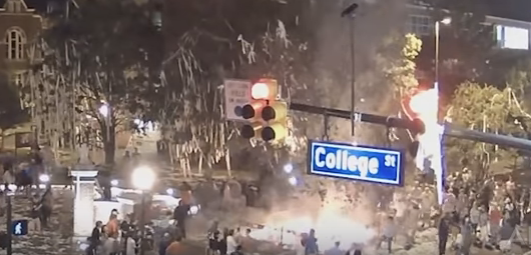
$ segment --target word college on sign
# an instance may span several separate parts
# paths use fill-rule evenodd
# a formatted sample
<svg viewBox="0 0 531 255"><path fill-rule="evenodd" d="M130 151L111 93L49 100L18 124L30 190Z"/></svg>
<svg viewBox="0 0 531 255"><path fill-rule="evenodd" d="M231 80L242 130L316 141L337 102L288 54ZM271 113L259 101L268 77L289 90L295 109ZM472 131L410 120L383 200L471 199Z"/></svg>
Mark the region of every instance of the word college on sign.
<svg viewBox="0 0 531 255"><path fill-rule="evenodd" d="M309 174L321 175L321 176L342 178L370 182L374 183L401 186L403 183L402 172L403 153L399 150L384 148L354 146L352 145L326 142L311 141L309 148Z"/></svg>

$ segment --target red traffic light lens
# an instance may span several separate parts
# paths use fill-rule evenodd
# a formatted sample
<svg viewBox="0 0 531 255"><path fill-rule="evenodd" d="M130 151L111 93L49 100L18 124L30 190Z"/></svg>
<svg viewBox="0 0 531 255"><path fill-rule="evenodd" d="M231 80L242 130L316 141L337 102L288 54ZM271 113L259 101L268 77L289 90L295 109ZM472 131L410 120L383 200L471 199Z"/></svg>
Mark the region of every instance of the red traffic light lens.
<svg viewBox="0 0 531 255"><path fill-rule="evenodd" d="M253 85L251 89L251 97L254 99L268 99L270 96L270 90L268 84L260 82L253 84Z"/></svg>

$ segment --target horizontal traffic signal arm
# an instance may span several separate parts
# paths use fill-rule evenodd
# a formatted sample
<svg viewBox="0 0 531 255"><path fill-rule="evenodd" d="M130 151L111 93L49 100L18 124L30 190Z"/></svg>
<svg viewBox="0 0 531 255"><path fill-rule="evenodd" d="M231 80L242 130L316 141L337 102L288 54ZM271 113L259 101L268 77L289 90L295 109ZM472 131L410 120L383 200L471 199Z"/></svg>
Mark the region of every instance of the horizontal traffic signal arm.
<svg viewBox="0 0 531 255"><path fill-rule="evenodd" d="M523 150L531 151L531 141L529 140L510 136L488 133L457 127L447 124L445 124L444 132L443 135L458 138L487 143L500 145ZM371 114L356 112L354 114L354 118L361 122L365 122L382 125L389 127L393 127L407 129L418 133L420 132L418 122L389 116L382 116ZM322 107L296 103L292 103L288 106L290 110L298 111L346 119L351 119L351 112L349 111Z"/></svg>

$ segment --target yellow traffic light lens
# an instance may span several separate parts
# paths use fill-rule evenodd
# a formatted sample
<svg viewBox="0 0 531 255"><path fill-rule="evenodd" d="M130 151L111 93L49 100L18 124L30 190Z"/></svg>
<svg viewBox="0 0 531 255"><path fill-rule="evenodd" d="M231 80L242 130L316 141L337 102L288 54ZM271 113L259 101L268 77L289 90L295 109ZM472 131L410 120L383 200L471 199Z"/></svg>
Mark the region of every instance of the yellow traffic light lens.
<svg viewBox="0 0 531 255"><path fill-rule="evenodd" d="M270 97L270 90L268 84L264 83L254 83L251 90L251 95L253 99L269 99Z"/></svg>
<svg viewBox="0 0 531 255"><path fill-rule="evenodd" d="M270 106L267 106L263 108L262 112L262 116L263 120L267 121L274 120L276 117L276 113L274 108Z"/></svg>

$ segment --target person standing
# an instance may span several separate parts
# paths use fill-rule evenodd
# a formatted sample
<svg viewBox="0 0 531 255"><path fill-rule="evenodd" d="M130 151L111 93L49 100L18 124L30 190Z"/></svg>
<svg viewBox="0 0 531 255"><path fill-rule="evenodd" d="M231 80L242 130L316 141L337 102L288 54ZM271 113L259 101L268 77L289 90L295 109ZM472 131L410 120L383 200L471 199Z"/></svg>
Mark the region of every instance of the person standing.
<svg viewBox="0 0 531 255"><path fill-rule="evenodd" d="M333 248L330 249L325 251L324 254L325 255L344 255L345 253L345 251L340 249L340 242L338 241L336 241Z"/></svg>
<svg viewBox="0 0 531 255"><path fill-rule="evenodd" d="M464 255L468 255L470 254L470 250L474 241L475 237L474 233L476 229L472 225L469 217L465 217L461 226L461 232L462 240L460 249L461 253L459 254Z"/></svg>
<svg viewBox="0 0 531 255"><path fill-rule="evenodd" d="M238 245L234 237L234 229L233 231L232 229L228 231L226 239L227 245L227 254L229 254L229 255L235 252L236 252Z"/></svg>
<svg viewBox="0 0 531 255"><path fill-rule="evenodd" d="M87 255L96 255L98 247L101 245L101 231L102 223L101 221L97 221L94 228L93 228L91 236L89 238L89 246L87 249Z"/></svg>
<svg viewBox="0 0 531 255"><path fill-rule="evenodd" d="M29 227L30 231L39 232L41 232L40 210L41 204L39 203L39 199L38 195L34 195L32 199L32 207L30 213L30 222Z"/></svg>
<svg viewBox="0 0 531 255"><path fill-rule="evenodd" d="M315 255L319 254L319 251L317 243L317 239L315 236L315 230L313 229L311 229L309 233L309 236L304 240L303 244L305 248L305 255Z"/></svg>
<svg viewBox="0 0 531 255"><path fill-rule="evenodd" d="M438 228L438 238L439 242L438 245L439 255L445 255L446 251L446 247L448 239L450 227L450 223L448 217L449 217L446 213L440 220Z"/></svg>
<svg viewBox="0 0 531 255"><path fill-rule="evenodd" d="M387 222L384 224L382 236L377 245L378 250L381 246L382 242L386 242L387 244L387 249L390 254L392 251L392 246L393 240L396 234L396 225L393 216L388 216L387 218Z"/></svg>

